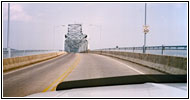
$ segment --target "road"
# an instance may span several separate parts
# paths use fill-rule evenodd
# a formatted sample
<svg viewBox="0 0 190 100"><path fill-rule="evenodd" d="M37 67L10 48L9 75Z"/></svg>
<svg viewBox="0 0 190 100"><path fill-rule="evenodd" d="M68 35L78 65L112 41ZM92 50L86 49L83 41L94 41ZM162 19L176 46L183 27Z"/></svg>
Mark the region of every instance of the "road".
<svg viewBox="0 0 190 100"><path fill-rule="evenodd" d="M57 88L56 87L60 82L65 81L77 80L86 79L99 78L117 76L131 75L144 74L163 74L163 73L144 67L140 65L125 61L120 60L118 59L100 55L95 54L81 53L71 53L69 54L60 56L56 58L46 61L42 62L22 68L15 71L8 72L3 74L3 96L6 97L21 97L36 93L42 92L53 91Z"/></svg>

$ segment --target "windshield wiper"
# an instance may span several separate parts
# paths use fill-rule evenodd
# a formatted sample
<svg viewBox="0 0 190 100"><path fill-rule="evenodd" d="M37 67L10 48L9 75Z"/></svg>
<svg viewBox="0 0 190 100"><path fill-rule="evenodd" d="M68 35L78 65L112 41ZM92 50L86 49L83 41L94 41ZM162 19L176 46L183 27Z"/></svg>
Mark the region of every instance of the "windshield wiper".
<svg viewBox="0 0 190 100"><path fill-rule="evenodd" d="M63 82L58 85L56 89L56 91L61 90L71 89L76 88L95 87L104 86L123 85L134 84L140 84L149 82L154 83L186 83L187 81L187 75L149 75L145 74L147 75L139 75L123 76L115 77L101 78L91 79L81 80L69 81Z"/></svg>

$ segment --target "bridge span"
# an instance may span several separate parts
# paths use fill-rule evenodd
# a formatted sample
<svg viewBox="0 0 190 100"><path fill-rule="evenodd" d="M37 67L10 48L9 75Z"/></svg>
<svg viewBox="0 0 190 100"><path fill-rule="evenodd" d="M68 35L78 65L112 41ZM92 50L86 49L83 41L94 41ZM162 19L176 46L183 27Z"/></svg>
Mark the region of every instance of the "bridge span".
<svg viewBox="0 0 190 100"><path fill-rule="evenodd" d="M3 78L3 96L6 97L12 97L12 96L16 97L25 96L36 93L42 92L55 91L55 89L58 84L59 83L63 81L78 80L85 79L102 78L106 77L123 76L128 75L149 74L164 74L164 73L145 67L141 65L126 61L121 60L119 59L101 55L88 53L67 53L69 54L62 55L58 57L42 62L12 71L4 73Z"/></svg>

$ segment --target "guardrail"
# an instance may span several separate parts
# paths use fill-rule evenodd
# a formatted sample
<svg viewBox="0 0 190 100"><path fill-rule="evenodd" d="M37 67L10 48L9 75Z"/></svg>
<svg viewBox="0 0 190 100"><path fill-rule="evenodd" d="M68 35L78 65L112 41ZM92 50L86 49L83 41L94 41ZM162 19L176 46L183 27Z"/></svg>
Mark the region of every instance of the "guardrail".
<svg viewBox="0 0 190 100"><path fill-rule="evenodd" d="M184 51L188 50L187 49L187 45L183 45L173 46L165 46L161 45L163 46L147 46L145 47L145 51L152 50L158 50L156 51L160 50L160 54L162 55L168 55L166 53L164 54L164 52L168 50L170 51L174 50L173 51L175 50L180 51L180 50L184 52ZM134 52L138 51L138 54L139 53L143 53L143 51L143 47L120 47L116 48L111 48L97 49L94 51L125 51ZM186 52L184 53L186 54L181 56L186 56L187 55ZM149 54L153 54L155 53L151 53ZM142 51L140 51L138 50L142 50ZM146 51L145 53L147 53Z"/></svg>
<svg viewBox="0 0 190 100"><path fill-rule="evenodd" d="M128 61L142 65L145 67L147 67L153 69L169 74L187 74L187 58L185 57L178 57L174 56L160 55L149 54L137 53L128 52L116 51L88 51L88 53L93 53L103 55L109 56L117 58Z"/></svg>

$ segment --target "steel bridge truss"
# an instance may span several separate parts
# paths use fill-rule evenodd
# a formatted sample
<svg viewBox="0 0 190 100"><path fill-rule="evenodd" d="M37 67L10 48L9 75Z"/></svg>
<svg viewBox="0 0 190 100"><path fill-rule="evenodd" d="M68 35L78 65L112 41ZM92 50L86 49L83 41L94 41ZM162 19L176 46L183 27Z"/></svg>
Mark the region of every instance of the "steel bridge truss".
<svg viewBox="0 0 190 100"><path fill-rule="evenodd" d="M68 27L68 32L65 36L66 40L65 41L65 51L68 52L82 52L87 51L88 47L87 35L85 34L83 34L82 29L82 25L80 24L69 24Z"/></svg>

